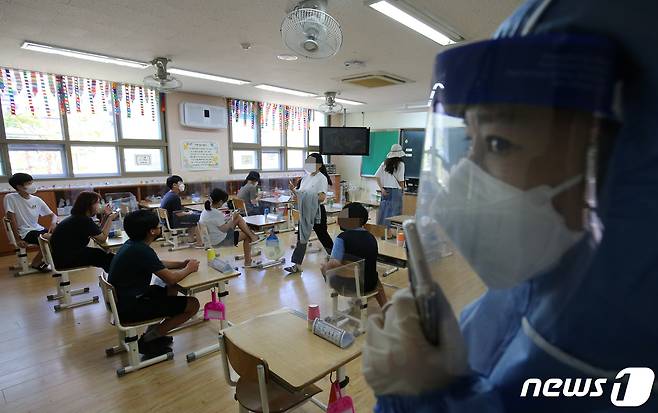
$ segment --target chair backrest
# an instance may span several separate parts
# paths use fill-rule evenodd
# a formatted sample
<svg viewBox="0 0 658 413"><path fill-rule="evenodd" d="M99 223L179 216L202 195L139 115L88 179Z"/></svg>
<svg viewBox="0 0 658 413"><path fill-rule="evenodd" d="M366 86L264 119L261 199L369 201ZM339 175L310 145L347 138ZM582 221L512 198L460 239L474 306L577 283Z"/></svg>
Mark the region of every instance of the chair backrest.
<svg viewBox="0 0 658 413"><path fill-rule="evenodd" d="M172 228L169 221L169 217L168 212L166 209L157 207L157 213L160 220L160 221L165 223L167 229L171 232Z"/></svg>
<svg viewBox="0 0 658 413"><path fill-rule="evenodd" d="M115 315L116 304L115 300L116 292L114 288L107 280L107 275L104 270L99 277L99 286L102 292L103 297L107 311L113 314L113 315L118 322L118 311Z"/></svg>
<svg viewBox="0 0 658 413"><path fill-rule="evenodd" d="M337 291L339 295L353 297L361 297L366 293L362 290L365 284L365 260L362 259L347 263L341 266L327 270L325 275L330 289ZM354 281L354 287L343 281L349 280L351 277Z"/></svg>
<svg viewBox="0 0 658 413"><path fill-rule="evenodd" d="M224 351L230 364L241 379L249 381L258 381L257 365L262 365L264 369L266 381L269 381L269 369L266 361L250 354L246 352L231 342L229 338L224 334L221 335L224 342Z"/></svg>
<svg viewBox="0 0 658 413"><path fill-rule="evenodd" d="M386 232L386 227L381 225L371 224L366 223L364 226L365 229L378 239L385 236Z"/></svg>
<svg viewBox="0 0 658 413"><path fill-rule="evenodd" d="M45 260L47 264L51 267L52 271L57 272L52 255L52 251L50 241L44 237L43 233L38 239L40 249Z"/></svg>
<svg viewBox="0 0 658 413"><path fill-rule="evenodd" d="M248 216L248 212L247 210L245 201L239 198L235 197L231 200L233 201L234 208L244 212L246 216Z"/></svg>
<svg viewBox="0 0 658 413"><path fill-rule="evenodd" d="M212 246L207 226L204 223L198 222L197 225L199 232L200 235L203 242L204 248L211 248Z"/></svg>
<svg viewBox="0 0 658 413"><path fill-rule="evenodd" d="M16 248L18 248L16 239L15 239L12 227L11 221L8 217L4 217L3 222L4 220L4 225L5 229L8 239L9 243L15 247Z"/></svg>

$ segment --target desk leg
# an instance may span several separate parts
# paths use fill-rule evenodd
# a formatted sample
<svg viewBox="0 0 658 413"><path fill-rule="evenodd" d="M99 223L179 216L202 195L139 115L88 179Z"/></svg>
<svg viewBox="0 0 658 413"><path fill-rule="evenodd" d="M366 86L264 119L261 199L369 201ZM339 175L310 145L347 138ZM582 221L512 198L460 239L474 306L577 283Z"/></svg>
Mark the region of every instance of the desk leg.
<svg viewBox="0 0 658 413"><path fill-rule="evenodd" d="M186 357L188 363L206 355L213 353L220 350L220 345L217 343L212 345L208 346L194 352L188 353ZM218 284L218 301L223 302L222 298L228 294L226 286L228 285L228 281ZM230 321L226 320L220 320L220 330L223 330L231 325Z"/></svg>
<svg viewBox="0 0 658 413"><path fill-rule="evenodd" d="M337 370L337 379L339 383L341 383L346 382L343 387L346 386L349 381L348 379L346 383L347 376L346 375L346 370L345 366L340 366ZM327 405L320 401L314 397L313 397L309 400L323 411L327 411Z"/></svg>

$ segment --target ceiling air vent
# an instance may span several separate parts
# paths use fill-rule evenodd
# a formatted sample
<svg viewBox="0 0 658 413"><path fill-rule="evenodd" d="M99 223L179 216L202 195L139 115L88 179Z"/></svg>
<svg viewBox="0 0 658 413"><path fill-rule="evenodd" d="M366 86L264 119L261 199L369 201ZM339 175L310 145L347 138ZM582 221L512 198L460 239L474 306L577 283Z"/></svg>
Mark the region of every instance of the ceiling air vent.
<svg viewBox="0 0 658 413"><path fill-rule="evenodd" d="M376 88L386 86L410 83L410 80L399 76L383 72L378 72L376 73L370 73L351 76L341 79L342 82L356 85L369 88Z"/></svg>

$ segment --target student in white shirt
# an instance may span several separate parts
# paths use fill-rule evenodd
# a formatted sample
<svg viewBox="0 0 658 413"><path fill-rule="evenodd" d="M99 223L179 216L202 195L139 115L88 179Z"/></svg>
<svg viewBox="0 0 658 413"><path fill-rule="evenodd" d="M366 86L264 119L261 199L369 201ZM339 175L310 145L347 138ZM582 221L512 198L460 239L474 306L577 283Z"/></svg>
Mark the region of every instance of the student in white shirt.
<svg viewBox="0 0 658 413"><path fill-rule="evenodd" d="M315 224L313 229L316 234L318 239L329 254L333 248L333 241L327 230L327 217L324 205L329 186L332 182L328 174L321 155L317 153L312 153L306 158L304 168L307 173L296 185L289 181L289 188L295 194L298 192L313 192L318 194L318 199L320 203L320 222ZM291 259L293 265L283 269L291 273L297 273L302 271L298 265L302 263L305 251L304 247L304 253L294 253ZM295 248L295 251L300 252L303 250Z"/></svg>
<svg viewBox="0 0 658 413"><path fill-rule="evenodd" d="M389 221L385 219L392 216L400 215L402 211L402 192L404 188L405 163L401 159L406 155L400 144L393 144L386 160L381 164L375 174L379 186L381 190L381 201L377 216L377 225L387 225L389 236L393 236Z"/></svg>
<svg viewBox="0 0 658 413"><path fill-rule="evenodd" d="M57 223L57 217L42 199L33 195L37 190L31 175L24 173L15 173L9 180L9 184L18 192L7 194L4 199L4 207L7 217L11 222L15 238L19 247L25 248L29 245L38 245L38 239L41 234L51 234ZM32 260L31 266L43 272L48 272L48 266L44 261L40 249ZM48 229L45 228L38 223L38 218L45 216L50 216L50 225Z"/></svg>
<svg viewBox="0 0 658 413"><path fill-rule="evenodd" d="M252 264L251 253L251 245L256 244L265 238L259 238L248 226L238 211L234 212L230 218L227 218L223 211L218 210L228 201L228 194L220 188L214 188L210 195L210 199L205 202L205 208L200 217L199 222L206 225L211 245L220 247L227 246L237 246L240 241L243 241L244 261L246 268ZM238 227L241 231L236 230Z"/></svg>

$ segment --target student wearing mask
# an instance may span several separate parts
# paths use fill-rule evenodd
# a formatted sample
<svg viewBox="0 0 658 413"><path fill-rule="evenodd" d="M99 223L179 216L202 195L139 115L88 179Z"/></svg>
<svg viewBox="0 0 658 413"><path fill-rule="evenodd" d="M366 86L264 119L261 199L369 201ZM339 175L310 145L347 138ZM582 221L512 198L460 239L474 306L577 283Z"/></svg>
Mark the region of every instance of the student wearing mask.
<svg viewBox="0 0 658 413"><path fill-rule="evenodd" d="M124 219L124 228L130 239L119 249L109 269L108 282L113 285L117 293L117 309L122 322L137 322L164 317L163 321L157 325L150 326L138 341L139 352L149 359L170 352L173 338L166 334L194 316L199 309L199 302L195 297L179 296L176 285L188 275L197 271L200 261L193 259L182 261L162 261L150 246L153 241L161 236L162 228L156 214L148 210L139 210L127 214ZM153 273L167 285L150 285Z"/></svg>
<svg viewBox="0 0 658 413"><path fill-rule="evenodd" d="M11 222L14 235L19 247L25 248L29 245L38 245L38 240L39 236L52 233L57 224L57 217L42 199L34 195L37 191L35 184L31 175L24 173L16 173L9 178L9 183L17 192L7 194L4 199L4 207L7 217ZM31 262L32 267L42 272L49 272L48 265L43 261L43 257L40 250L39 250ZM40 225L38 221L39 217L50 217L50 224L48 229Z"/></svg>
<svg viewBox="0 0 658 413"><path fill-rule="evenodd" d="M317 196L319 204L319 214L313 217L314 222L312 227L322 245L329 254L333 247L333 241L327 230L327 220L326 211L324 205L327 195L328 187L333 184L328 174L321 155L317 153L312 153L306 158L304 168L307 174L295 185L289 181L289 187L293 194L297 197L299 192L306 192L311 193ZM299 242L299 234L301 228L298 232L298 241L291 260L294 264L283 269L290 273L296 273L301 272L300 266L303 261L306 249L306 243ZM311 208L314 212L317 209Z"/></svg>
<svg viewBox="0 0 658 413"><path fill-rule="evenodd" d="M385 305L387 300L383 287L379 280L377 270L378 246L377 241L373 235L363 227L368 220L368 211L357 201L344 206L337 219L339 227L343 231L335 240L329 261L322 265L321 270L324 276L328 270L334 269L355 261L364 260L364 274L361 295L377 291L376 298L381 308ZM354 278L339 276L330 279L330 286L338 291L347 291L354 294L356 285Z"/></svg>
<svg viewBox="0 0 658 413"><path fill-rule="evenodd" d="M260 181L260 174L256 171L250 171L245 180L237 195L238 198L244 201L249 215L259 215L263 213L263 208L258 205L259 196L258 189L258 185Z"/></svg>
<svg viewBox="0 0 658 413"><path fill-rule="evenodd" d="M653 315L657 313L658 268L655 249L658 161L658 54L645 46L658 40L653 26L658 4L647 0L629 4L612 0L531 0L523 4L499 29L494 39L455 46L439 54L435 62L433 98L425 145L427 153L420 184L416 219L423 249L418 251L437 280L449 277L437 244L445 235L489 290L463 310L458 324L446 299L439 296L438 346L426 341L414 297L407 288L395 294L383 314L370 317L363 354L364 376L378 397L376 412L613 412L625 406L644 412L658 411L653 372L658 371L657 337ZM446 128L464 127L470 140L470 152L445 171ZM593 381L605 380L601 395Z"/></svg>
<svg viewBox="0 0 658 413"><path fill-rule="evenodd" d="M199 222L205 225L208 231L209 239L211 245L220 247L227 246L237 246L240 241L243 241L244 263L246 267L252 265L251 252L251 246L263 240L264 238L259 238L248 226L238 211L234 211L228 219L224 212L219 210L228 200L228 195L223 189L215 188L210 195L211 199L206 201ZM240 231L236 230L237 227Z"/></svg>
<svg viewBox="0 0 658 413"><path fill-rule="evenodd" d="M377 225L386 225L389 237L395 235L390 228L390 222L385 219L393 216L400 215L402 211L402 193L404 189L405 173L405 165L402 159L405 154L400 144L393 144L384 162L380 165L375 174L376 179L381 191L381 201L377 216Z"/></svg>
<svg viewBox="0 0 658 413"><path fill-rule="evenodd" d="M166 183L169 190L161 199L160 208L167 210L169 221L172 228L188 228L192 236L196 238L196 243L192 245L196 248L203 248L203 244L196 224L198 223L200 215L197 211L184 210L182 204L180 194L185 191L185 185L182 178L177 175L173 175L167 178ZM190 242L195 241L191 239Z"/></svg>
<svg viewBox="0 0 658 413"><path fill-rule="evenodd" d="M55 228L50 239L54 263L58 269L64 269L85 266L92 266L102 268L108 272L114 255L102 249L87 246L91 238L101 243L107 240L113 220L118 217L118 213L113 211L108 203L104 208L100 203L101 198L99 194L94 192L84 191L79 194L74 203L70 216L65 219ZM97 215L102 215L100 227L91 219Z"/></svg>

